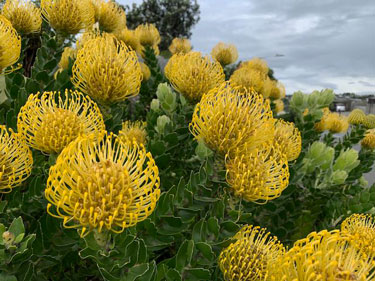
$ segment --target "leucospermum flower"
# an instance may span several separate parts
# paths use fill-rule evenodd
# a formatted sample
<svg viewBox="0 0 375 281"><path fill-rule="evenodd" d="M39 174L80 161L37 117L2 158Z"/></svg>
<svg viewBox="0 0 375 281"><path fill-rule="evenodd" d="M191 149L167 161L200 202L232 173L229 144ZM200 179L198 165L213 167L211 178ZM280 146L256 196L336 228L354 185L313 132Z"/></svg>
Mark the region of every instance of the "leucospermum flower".
<svg viewBox="0 0 375 281"><path fill-rule="evenodd" d="M100 30L96 28L92 28L87 30L77 39L76 46L77 51L83 48L84 44L91 40L101 36Z"/></svg>
<svg viewBox="0 0 375 281"><path fill-rule="evenodd" d="M229 157L226 162L226 166L227 174L226 179L235 196L242 198L247 201L263 204L280 196L282 192L289 184L289 175L288 160L286 154L284 154L280 146L277 143L272 145L265 143L254 149L242 149L238 152L234 154L234 157Z"/></svg>
<svg viewBox="0 0 375 281"><path fill-rule="evenodd" d="M283 100L279 99L273 101L275 106L275 113L278 114L284 111L284 104Z"/></svg>
<svg viewBox="0 0 375 281"><path fill-rule="evenodd" d="M366 116L364 112L360 109L355 109L349 114L348 119L349 123L355 125L362 125L364 123Z"/></svg>
<svg viewBox="0 0 375 281"><path fill-rule="evenodd" d="M152 24L142 24L138 26L135 30L136 35L138 38L141 45L145 47L147 46L151 47L153 46L157 46L160 42L160 36L159 32L156 27Z"/></svg>
<svg viewBox="0 0 375 281"><path fill-rule="evenodd" d="M375 116L374 114L370 114L366 116L364 122L364 126L369 129L374 129L375 127Z"/></svg>
<svg viewBox="0 0 375 281"><path fill-rule="evenodd" d="M31 172L33 164L33 160L31 151L19 135L10 130L8 131L6 127L0 124L0 193L6 193L11 191L15 187L21 184L24 180L28 178Z"/></svg>
<svg viewBox="0 0 375 281"><path fill-rule="evenodd" d="M375 129L370 129L372 130L367 130L364 137L361 142L361 146L365 148L373 150L374 148L375 150Z"/></svg>
<svg viewBox="0 0 375 281"><path fill-rule="evenodd" d="M298 158L301 152L302 144L301 134L300 134L299 130L295 127L294 123L283 121L285 120L278 119L275 124L274 143L280 145L281 150L287 157L288 161L292 161Z"/></svg>
<svg viewBox="0 0 375 281"><path fill-rule="evenodd" d="M29 146L46 153L58 153L81 134L92 134L99 138L105 127L102 115L97 105L89 98L77 91L70 91L66 90L62 95L60 92L45 92L41 94L30 95L25 105L22 107L18 116L18 121L17 125L18 131L23 137Z"/></svg>
<svg viewBox="0 0 375 281"><path fill-rule="evenodd" d="M59 65L58 63L59 68L64 69L68 69L69 65L69 60L73 60L72 61L76 58L77 52L78 51L70 47L65 47L60 60Z"/></svg>
<svg viewBox="0 0 375 281"><path fill-rule="evenodd" d="M42 14L46 20L51 26L54 29L58 32L65 34L77 34L81 30L91 27L94 23L94 8L90 1L91 0L41 0L41 4Z"/></svg>
<svg viewBox="0 0 375 281"><path fill-rule="evenodd" d="M172 41L170 47L169 45L169 50L172 54L181 53L186 53L190 52L192 48L189 40L185 38L174 38Z"/></svg>
<svg viewBox="0 0 375 281"><path fill-rule="evenodd" d="M64 149L58 157L55 165L51 167L45 193L46 199L50 202L47 207L48 214L61 219L65 228L78 228L82 237L94 229L98 231L108 230L119 233L145 219L152 213L160 196L158 169L151 154L147 152L142 144L121 142L116 136L111 134L98 141L91 136L81 136Z"/></svg>
<svg viewBox="0 0 375 281"><path fill-rule="evenodd" d="M127 47L124 42L117 40L113 35L105 34L103 36L90 40L84 44L83 48L78 51L77 57L72 70L72 81L76 88L87 94L94 99L102 103L110 103L124 100L130 97L136 96L139 92L142 79L142 74L140 65L136 53Z"/></svg>
<svg viewBox="0 0 375 281"><path fill-rule="evenodd" d="M374 280L375 276L375 265L374 256L367 256L363 253L351 245L352 238L346 237L342 235L337 231L330 231L324 230L318 233L314 232L308 235L307 238L297 241L294 245L284 256L280 258L271 274L271 277L267 280L276 281L327 281L356 280L367 281Z"/></svg>
<svg viewBox="0 0 375 281"><path fill-rule="evenodd" d="M11 23L2 15L0 15L0 74L3 73L4 69L14 64L18 61L20 55L21 49L21 39L19 35L18 37L17 31L13 28Z"/></svg>
<svg viewBox="0 0 375 281"><path fill-rule="evenodd" d="M122 125L122 129L119 132L118 137L123 141L128 141L132 142L134 139L138 144L142 144L145 145L147 141L146 123L142 121L137 121L133 122L129 121L125 121Z"/></svg>
<svg viewBox="0 0 375 281"><path fill-rule="evenodd" d="M373 216L368 214L354 214L349 217L342 222L341 227L341 231L346 234L346 233L350 235L354 236L353 243L360 249L369 255L375 256L375 220Z"/></svg>
<svg viewBox="0 0 375 281"><path fill-rule="evenodd" d="M314 124L315 131L322 132L329 129L330 122L329 124L328 120L329 122L329 117L331 113L328 107L322 109L323 113L323 115L320 121Z"/></svg>
<svg viewBox="0 0 375 281"><path fill-rule="evenodd" d="M131 48L135 51L137 52L141 52L141 46L134 30L131 30L126 28L116 33L116 38L124 42L127 46Z"/></svg>
<svg viewBox="0 0 375 281"><path fill-rule="evenodd" d="M327 123L328 121L328 128L331 133L344 133L347 131L349 127L349 123L347 117L343 116L340 115L336 113L332 113L328 118Z"/></svg>
<svg viewBox="0 0 375 281"><path fill-rule="evenodd" d="M177 91L190 101L195 102L199 101L203 95L212 89L221 85L225 80L225 76L222 68L219 62L212 60L209 56L202 57L200 52L190 52L186 54L178 53L172 56L165 67L165 75L176 91Z"/></svg>
<svg viewBox="0 0 375 281"><path fill-rule="evenodd" d="M226 281L249 281L266 280L269 268L277 266L275 263L279 257L283 255L285 251L284 246L278 241L277 237L271 235L265 228L261 228L258 226L246 225L233 237L236 241L223 250L220 255L218 263Z"/></svg>
<svg viewBox="0 0 375 281"><path fill-rule="evenodd" d="M213 58L220 62L221 65L224 66L234 63L238 58L238 52L236 46L232 44L226 44L222 42L220 42L212 49L211 54Z"/></svg>
<svg viewBox="0 0 375 281"><path fill-rule="evenodd" d="M230 78L230 83L237 86L241 86L250 90L252 89L257 92L257 93L262 94L262 90L264 85L265 80L265 76L260 71L253 69L245 67L241 67L236 70L233 73Z"/></svg>
<svg viewBox="0 0 375 281"><path fill-rule="evenodd" d="M264 75L268 75L269 69L267 62L264 60L256 57L248 61L242 63L240 67L246 67L251 69L256 70L260 72Z"/></svg>
<svg viewBox="0 0 375 281"><path fill-rule="evenodd" d="M104 31L109 33L118 31L126 27L126 16L124 11L117 3L110 0L109 1L103 0L93 0L92 4L93 3L95 11L95 21L99 23L100 29Z"/></svg>
<svg viewBox="0 0 375 281"><path fill-rule="evenodd" d="M13 27L21 34L26 34L38 32L40 31L42 22L41 13L40 9L34 5L35 4L28 0L7 0L2 9L2 14L11 22Z"/></svg>
<svg viewBox="0 0 375 281"><path fill-rule="evenodd" d="M151 74L149 67L144 63L142 61L140 64L142 73L143 81L147 81L150 78Z"/></svg>
<svg viewBox="0 0 375 281"><path fill-rule="evenodd" d="M196 105L190 125L190 130L197 140L203 139L206 145L213 150L223 155L230 154L237 149L241 149L245 144L251 148L255 148L258 145L273 139L274 131L274 121L272 117L272 112L270 108L269 101L265 100L258 94L252 93L245 89L237 87L233 87L224 82L221 86L213 89L203 96L200 102Z"/></svg>
<svg viewBox="0 0 375 281"><path fill-rule="evenodd" d="M272 82L272 86L269 97L276 100L279 99L285 98L286 94L285 86L280 82L272 80L269 80Z"/></svg>

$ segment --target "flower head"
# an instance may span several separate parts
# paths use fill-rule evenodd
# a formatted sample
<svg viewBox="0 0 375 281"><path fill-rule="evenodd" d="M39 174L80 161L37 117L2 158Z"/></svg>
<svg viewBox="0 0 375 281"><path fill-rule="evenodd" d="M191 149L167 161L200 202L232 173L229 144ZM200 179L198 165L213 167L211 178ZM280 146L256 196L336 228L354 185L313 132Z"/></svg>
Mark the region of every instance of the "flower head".
<svg viewBox="0 0 375 281"><path fill-rule="evenodd" d="M97 101L104 103L110 103L118 101L122 101L139 93L142 77L141 68L136 53L127 47L123 42L118 40L113 35L105 34L102 36L88 41L84 44L83 48L78 51L77 58L73 66L72 73L72 81L76 88L87 94Z"/></svg>
<svg viewBox="0 0 375 281"><path fill-rule="evenodd" d="M369 129L374 129L375 127L375 116L374 114L370 114L366 116L364 122L364 126Z"/></svg>
<svg viewBox="0 0 375 281"><path fill-rule="evenodd" d="M113 1L99 0L93 0L93 4L95 9L95 21L99 23L100 29L108 33L115 32L122 29L126 27L126 16L124 11L117 3Z"/></svg>
<svg viewBox="0 0 375 281"><path fill-rule="evenodd" d="M275 113L278 114L282 112L283 110L284 112L284 103L282 99L276 99L278 100L274 100L273 102L275 105Z"/></svg>
<svg viewBox="0 0 375 281"><path fill-rule="evenodd" d="M42 22L41 13L40 9L34 5L35 4L28 0L7 0L2 10L2 14L11 22L13 27L21 34L26 34L38 32L40 31Z"/></svg>
<svg viewBox="0 0 375 281"><path fill-rule="evenodd" d="M17 31L13 28L11 23L2 15L0 15L0 75L5 68L12 65L18 61L20 55L21 49L21 39L19 35L18 37Z"/></svg>
<svg viewBox="0 0 375 281"><path fill-rule="evenodd" d="M270 80L272 83L272 87L270 91L269 97L276 100L279 99L285 98L286 94L285 88L283 84L280 82L272 80Z"/></svg>
<svg viewBox="0 0 375 281"><path fill-rule="evenodd" d="M341 231L350 235L354 235L353 243L359 248L365 252L369 255L375 256L375 221L374 216L367 214L354 214L349 217L342 222L341 227Z"/></svg>
<svg viewBox="0 0 375 281"><path fill-rule="evenodd" d="M77 39L76 46L77 51L83 48L83 47L86 43L92 39L94 39L102 36L99 29L95 27L87 30Z"/></svg>
<svg viewBox="0 0 375 281"><path fill-rule="evenodd" d="M118 135L119 139L123 140L124 141L128 141L132 142L134 139L138 144L142 144L145 145L147 141L146 123L142 121L137 121L133 122L129 121L125 121L122 125L122 129L120 130Z"/></svg>
<svg viewBox="0 0 375 281"><path fill-rule="evenodd" d="M302 143L301 135L299 131L294 124L295 123L287 122L281 119L278 119L275 124L275 129L274 142L281 146L280 147L283 153L286 154L288 161L292 161L298 158L301 151Z"/></svg>
<svg viewBox="0 0 375 281"><path fill-rule="evenodd" d="M131 30L126 28L116 33L117 40L118 39L122 41L129 47L135 51L137 52L141 52L142 47L141 46L134 30Z"/></svg>
<svg viewBox="0 0 375 281"><path fill-rule="evenodd" d="M366 118L366 116L364 112L360 109L355 109L349 114L348 119L349 123L354 125L358 125L363 124Z"/></svg>
<svg viewBox="0 0 375 281"><path fill-rule="evenodd" d="M218 61L223 66L231 64L235 62L238 58L238 52L236 46L232 44L226 44L222 42L220 42L212 49L211 53L212 57Z"/></svg>
<svg viewBox="0 0 375 281"><path fill-rule="evenodd" d="M349 126L349 123L346 117L340 115L336 113L332 113L330 117L328 119L328 124L329 128L328 128L331 133L344 133L348 130Z"/></svg>
<svg viewBox="0 0 375 281"><path fill-rule="evenodd" d="M202 96L210 90L221 85L225 80L225 76L222 68L219 62L215 61L208 57L202 57L199 52L190 52L186 54L178 53L172 56L165 67L165 74L168 79L174 88L186 98L191 101L196 102L200 100Z"/></svg>
<svg viewBox="0 0 375 281"><path fill-rule="evenodd" d="M172 41L170 47L169 45L169 50L172 54L181 53L186 53L190 52L192 48L189 40L184 38L174 38Z"/></svg>
<svg viewBox="0 0 375 281"><path fill-rule="evenodd" d="M51 167L45 193L46 199L50 202L47 207L48 214L61 219L65 228L79 228L81 236L84 236L95 228L99 233L103 230L108 230L119 233L145 219L153 212L160 195L158 169L150 153L146 152L142 144L123 142L111 133L99 141L90 136L80 136L65 149L58 157L55 165Z"/></svg>
<svg viewBox="0 0 375 281"><path fill-rule="evenodd" d="M31 172L33 164L33 160L31 151L19 135L10 130L8 131L6 127L0 124L0 193L6 193L11 191L15 187L22 183L26 178L28 178Z"/></svg>
<svg viewBox="0 0 375 281"><path fill-rule="evenodd" d="M260 72L264 75L268 75L269 69L267 62L264 60L256 57L248 61L242 63L240 67L246 67L251 69L256 70Z"/></svg>
<svg viewBox="0 0 375 281"><path fill-rule="evenodd" d="M226 83L218 87L213 89L203 96L200 102L196 105L190 125L190 130L196 139L203 139L206 145L211 149L223 155L230 154L237 149L241 149L245 144L253 148L267 141L273 140L274 128L274 122L270 108L269 101L265 101L260 95L238 87L233 87Z"/></svg>
<svg viewBox="0 0 375 281"><path fill-rule="evenodd" d="M142 61L140 64L142 73L143 81L147 81L150 78L151 74L149 67L144 63Z"/></svg>
<svg viewBox="0 0 375 281"><path fill-rule="evenodd" d="M229 81L234 85L239 86L241 86L250 90L255 90L258 94L262 94L262 92L265 80L265 77L260 71L246 67L241 67L236 70L235 70L231 76Z"/></svg>
<svg viewBox="0 0 375 281"><path fill-rule="evenodd" d="M42 13L47 22L52 26L55 30L64 34L77 34L80 30L88 28L92 26L94 22L94 12L95 12L90 0L41 0L41 5Z"/></svg>
<svg viewBox="0 0 375 281"><path fill-rule="evenodd" d="M352 238L342 235L337 231L330 231L324 230L318 233L314 232L308 235L307 238L297 241L291 249L282 257L281 257L272 271L271 276L268 280L277 281L314 281L347 281L356 280L367 281L374 280L375 276L375 267L374 256L368 257L351 245Z"/></svg>
<svg viewBox="0 0 375 281"><path fill-rule="evenodd" d="M26 103L21 109L18 118L17 128L29 146L47 153L58 153L81 134L94 134L98 139L105 128L103 118L97 105L89 98L77 91L70 91L66 90L62 95L60 92L45 92L41 94L30 95Z"/></svg>
<svg viewBox="0 0 375 281"><path fill-rule="evenodd" d="M59 68L64 69L68 69L70 60L74 60L76 58L77 52L76 50L70 47L65 47L60 60L59 64Z"/></svg>
<svg viewBox="0 0 375 281"><path fill-rule="evenodd" d="M138 26L135 30L136 35L138 38L141 45L145 47L147 46L151 47L152 46L157 46L160 42L160 36L159 32L156 27L152 24L142 24Z"/></svg>
<svg viewBox="0 0 375 281"><path fill-rule="evenodd" d="M371 150L375 149L375 129L370 129L372 130L367 130L367 131L364 137L361 142L361 146Z"/></svg>
<svg viewBox="0 0 375 281"><path fill-rule="evenodd" d="M289 184L289 172L287 156L283 152L280 146L276 144L271 145L266 143L254 149L243 149L236 153L234 157L227 159L226 163L227 177L227 181L233 192L237 196L242 198L247 201L263 204L280 196L282 192Z"/></svg>
<svg viewBox="0 0 375 281"><path fill-rule="evenodd" d="M277 237L271 235L265 228L261 228L258 226L246 225L233 237L236 241L223 250L220 254L218 263L226 281L239 281L237 280L249 281L266 280L269 268L273 267L280 256L284 254L285 250L283 245L278 241Z"/></svg>

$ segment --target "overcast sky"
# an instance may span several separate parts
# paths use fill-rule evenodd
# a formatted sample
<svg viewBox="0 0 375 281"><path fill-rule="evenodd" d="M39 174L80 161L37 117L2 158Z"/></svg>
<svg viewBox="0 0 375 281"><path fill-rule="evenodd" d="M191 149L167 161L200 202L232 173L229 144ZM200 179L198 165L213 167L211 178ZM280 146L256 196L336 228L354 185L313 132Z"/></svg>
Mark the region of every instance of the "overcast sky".
<svg viewBox="0 0 375 281"><path fill-rule="evenodd" d="M334 89L336 93L348 92L363 93L375 93L375 0L222 0L198 0L201 10L201 18L198 24L193 28L193 35L191 39L194 49L208 54L213 46L220 41L236 44L241 60L247 60L255 56L265 58L275 73L275 77L285 84L288 95L298 90L309 92L315 89L330 88ZM139 3L143 1L119 0L122 4Z"/></svg>

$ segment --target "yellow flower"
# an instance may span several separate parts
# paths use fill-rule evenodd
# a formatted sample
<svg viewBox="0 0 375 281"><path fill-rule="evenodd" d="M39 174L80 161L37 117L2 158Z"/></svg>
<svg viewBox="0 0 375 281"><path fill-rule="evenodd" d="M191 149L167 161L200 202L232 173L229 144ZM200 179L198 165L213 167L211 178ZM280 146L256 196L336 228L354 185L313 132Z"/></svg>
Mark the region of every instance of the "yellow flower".
<svg viewBox="0 0 375 281"><path fill-rule="evenodd" d="M364 124L366 117L365 113L360 109L355 109L349 114L348 119L349 123L355 125L360 125Z"/></svg>
<svg viewBox="0 0 375 281"><path fill-rule="evenodd" d="M189 40L184 38L174 38L172 41L170 47L169 45L169 50L172 54L181 53L186 53L190 52L192 48Z"/></svg>
<svg viewBox="0 0 375 281"><path fill-rule="evenodd" d="M27 0L7 0L2 10L2 14L11 22L13 27L21 34L26 34L38 32L40 31L42 22L41 13L40 9L35 6L31 1Z"/></svg>
<svg viewBox="0 0 375 281"><path fill-rule="evenodd" d="M136 53L127 47L123 42L118 40L113 35L105 34L102 36L88 41L84 44L83 48L78 51L77 58L73 66L72 73L72 81L76 88L87 94L97 101L104 103L109 103L123 101L130 97L135 96L139 93L142 77L141 68Z"/></svg>
<svg viewBox="0 0 375 281"><path fill-rule="evenodd" d="M152 24L140 24L135 30L136 35L138 38L141 45L145 47L148 46L157 46L160 42L160 36L159 32L156 27Z"/></svg>
<svg viewBox="0 0 375 281"><path fill-rule="evenodd" d="M42 94L30 95L26 103L21 109L18 118L17 128L19 132L24 138L26 142L29 146L47 153L58 153L81 134L93 134L99 138L101 133L105 128L103 118L97 105L89 98L77 91L70 91L66 90L64 94L57 92L45 92Z"/></svg>
<svg viewBox="0 0 375 281"><path fill-rule="evenodd" d="M134 51L139 52L141 51L141 45L140 45L138 37L136 35L134 30L130 30L125 28L116 34L117 39L118 39L124 42L127 46L132 48Z"/></svg>
<svg viewBox="0 0 375 281"><path fill-rule="evenodd" d="M207 56L202 57L200 52L190 52L186 54L178 53L173 55L168 62L165 68L165 75L176 90L186 98L193 102L196 102L200 100L202 96L210 90L221 85L225 80L225 76L222 68L219 62L213 60Z"/></svg>
<svg viewBox="0 0 375 281"><path fill-rule="evenodd" d="M284 111L284 103L282 99L278 99L273 101L275 105L275 112L276 114L280 113Z"/></svg>
<svg viewBox="0 0 375 281"><path fill-rule="evenodd" d="M118 137L123 141L128 141L132 142L134 140L139 144L146 145L147 140L146 123L142 121L138 121L132 122L130 121L126 121L122 123L122 128L119 132Z"/></svg>
<svg viewBox="0 0 375 281"><path fill-rule="evenodd" d="M262 94L264 98L269 98L273 90L274 86L274 81L272 80L267 76L266 76L264 81L263 86L260 92L260 94Z"/></svg>
<svg viewBox="0 0 375 281"><path fill-rule="evenodd" d="M275 263L279 257L283 255L285 251L284 246L278 241L277 237L273 236L263 228L258 227L260 226L245 225L233 238L235 242L231 244L220 253L218 263L226 281L251 281L266 280L269 268L276 266Z"/></svg>
<svg viewBox="0 0 375 281"><path fill-rule="evenodd" d="M350 235L354 235L353 243L359 248L369 255L375 256L375 221L373 216L368 214L354 214L349 217L342 222L341 227L341 231Z"/></svg>
<svg viewBox="0 0 375 281"><path fill-rule="evenodd" d="M295 127L294 123L288 122L281 119L278 119L275 124L275 132L274 143L278 144L284 154L286 154L288 161L292 161L298 158L301 152L302 141L300 131Z"/></svg>
<svg viewBox="0 0 375 281"><path fill-rule="evenodd" d="M337 231L330 231L324 230L318 233L314 232L308 235L307 238L297 241L294 245L284 256L280 258L267 280L274 281L347 281L355 280L368 281L374 280L375 276L375 267L374 256L366 256L351 245L352 238L342 235Z"/></svg>
<svg viewBox="0 0 375 281"><path fill-rule="evenodd" d="M289 184L289 172L287 156L283 152L280 146L276 144L271 145L266 143L254 149L240 149L231 160L230 156L226 161L227 181L235 196L240 197L247 201L263 204L280 196L282 192Z"/></svg>
<svg viewBox="0 0 375 281"><path fill-rule="evenodd" d="M92 39L94 39L101 36L100 30L96 28L92 28L94 29L89 29L84 32L77 40L76 45L76 49L79 50L83 48L84 44L85 44Z"/></svg>
<svg viewBox="0 0 375 281"><path fill-rule="evenodd" d="M11 191L15 187L19 185L28 178L31 172L33 164L33 160L31 151L19 135L10 130L10 133L4 125L0 125L0 193L6 193Z"/></svg>
<svg viewBox="0 0 375 281"><path fill-rule="evenodd" d="M285 88L283 84L280 82L273 80L271 80L273 85L271 90L270 93L270 98L275 99L275 100L285 98L286 94Z"/></svg>
<svg viewBox="0 0 375 281"><path fill-rule="evenodd" d="M233 87L224 82L220 87L213 89L203 96L200 102L196 105L190 125L190 130L197 140L203 139L206 145L215 151L223 155L230 154L237 149L241 149L246 143L253 148L264 142L273 140L274 128L274 122L270 108L269 101L263 99L262 96L239 87Z"/></svg>
<svg viewBox="0 0 375 281"><path fill-rule="evenodd" d="M223 66L231 64L235 62L238 58L238 52L236 46L232 44L226 44L222 42L220 42L212 49L211 53L212 57L218 61Z"/></svg>
<svg viewBox="0 0 375 281"><path fill-rule="evenodd" d="M269 69L267 62L264 60L256 57L248 61L242 63L240 67L246 67L261 72L264 76L268 75Z"/></svg>
<svg viewBox="0 0 375 281"><path fill-rule="evenodd" d="M369 129L374 129L375 127L375 116L374 114L370 114L366 116L363 124L364 124L365 127Z"/></svg>
<svg viewBox="0 0 375 281"><path fill-rule="evenodd" d="M140 64L142 73L143 81L147 81L150 78L151 74L149 67L144 63L142 61Z"/></svg>
<svg viewBox="0 0 375 281"><path fill-rule="evenodd" d="M349 123L347 118L336 113L331 113L328 117L328 121L327 119L328 124L328 128L331 133L344 133L347 131L349 127Z"/></svg>
<svg viewBox="0 0 375 281"><path fill-rule="evenodd" d="M331 113L328 107L322 109L323 113L323 115L320 121L314 124L314 127L316 131L321 132L328 130L330 125L329 121L329 117L331 114ZM308 112L308 109L304 110L306 111L307 110ZM304 115L305 117L305 114Z"/></svg>
<svg viewBox="0 0 375 281"><path fill-rule="evenodd" d="M11 23L2 15L0 15L0 74L3 73L4 69L12 65L18 61L20 55L21 49L21 39L18 35L15 29L13 28Z"/></svg>
<svg viewBox="0 0 375 281"><path fill-rule="evenodd" d="M55 30L64 34L75 34L84 29L91 27L94 23L94 12L95 12L90 0L41 0L41 5L42 13L47 22L52 26Z"/></svg>
<svg viewBox="0 0 375 281"><path fill-rule="evenodd" d="M375 129L370 129L372 130L368 130L365 135L361 142L361 146L365 148L371 149L371 150L375 149Z"/></svg>
<svg viewBox="0 0 375 281"><path fill-rule="evenodd" d="M77 52L76 50L70 47L65 47L60 60L59 65L58 63L59 68L64 69L68 69L69 65L69 60L73 60L76 58Z"/></svg>
<svg viewBox="0 0 375 281"><path fill-rule="evenodd" d="M135 143L132 144L120 141L116 136L111 134L98 141L91 136L80 136L65 149L58 157L55 165L51 167L45 193L46 199L50 202L47 207L48 214L61 219L65 228L79 228L82 238L95 228L98 232L108 230L118 233L123 232L125 228L130 227L145 219L153 212L160 195L158 169L150 153L147 153L143 145Z"/></svg>
<svg viewBox="0 0 375 281"><path fill-rule="evenodd" d="M236 86L241 86L250 90L252 90L251 89L255 91L259 94L263 94L263 92L262 92L265 80L266 80L265 77L260 71L246 67L241 67L236 70L233 73L230 78L230 83Z"/></svg>
<svg viewBox="0 0 375 281"><path fill-rule="evenodd" d="M95 9L95 21L99 23L100 29L104 31L109 33L118 31L126 27L126 16L124 11L116 2L103 0L93 0L93 4Z"/></svg>

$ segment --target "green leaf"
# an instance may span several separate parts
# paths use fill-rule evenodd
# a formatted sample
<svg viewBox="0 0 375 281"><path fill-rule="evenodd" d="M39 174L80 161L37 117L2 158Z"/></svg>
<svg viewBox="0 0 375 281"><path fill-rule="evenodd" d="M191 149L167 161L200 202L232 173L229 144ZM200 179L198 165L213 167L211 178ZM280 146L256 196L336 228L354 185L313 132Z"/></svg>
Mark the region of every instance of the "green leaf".
<svg viewBox="0 0 375 281"><path fill-rule="evenodd" d="M213 261L215 258L214 252L213 251L211 245L208 244L203 242L197 242L196 245L197 249L201 252L204 257L211 261Z"/></svg>
<svg viewBox="0 0 375 281"><path fill-rule="evenodd" d="M14 219L9 228L8 231L14 234L16 238L18 235L26 233L25 232L25 230L22 218L21 217L17 217L19 218Z"/></svg>
<svg viewBox="0 0 375 281"><path fill-rule="evenodd" d="M148 263L144 263L142 264L138 264L130 268L126 277L121 279L121 280L126 281L133 281L145 274L148 270L149 269L149 265Z"/></svg>
<svg viewBox="0 0 375 281"><path fill-rule="evenodd" d="M194 241L192 240L185 240L180 247L176 256L176 269L180 271L186 266L190 264L191 261L194 248Z"/></svg>
<svg viewBox="0 0 375 281"><path fill-rule="evenodd" d="M202 219L196 223L193 228L192 235L193 240L196 242L204 241L204 232L203 234L205 223L204 219Z"/></svg>
<svg viewBox="0 0 375 281"><path fill-rule="evenodd" d="M210 280L211 275L209 270L208 269L200 268L190 268L185 270L185 272L186 272L193 276L199 280ZM191 280L190 278L189 280Z"/></svg>
<svg viewBox="0 0 375 281"><path fill-rule="evenodd" d="M35 81L32 79L28 79L26 82L26 87L25 85L26 90L28 93L29 94L35 94L40 90L39 88L39 84Z"/></svg>
<svg viewBox="0 0 375 281"><path fill-rule="evenodd" d="M211 232L216 236L220 235L219 234L220 226L219 227L218 219L215 217L210 217L207 221L207 226L209 231Z"/></svg>
<svg viewBox="0 0 375 281"><path fill-rule="evenodd" d="M17 278L13 275L8 275L4 273L0 273L0 280L3 281L17 281Z"/></svg>

